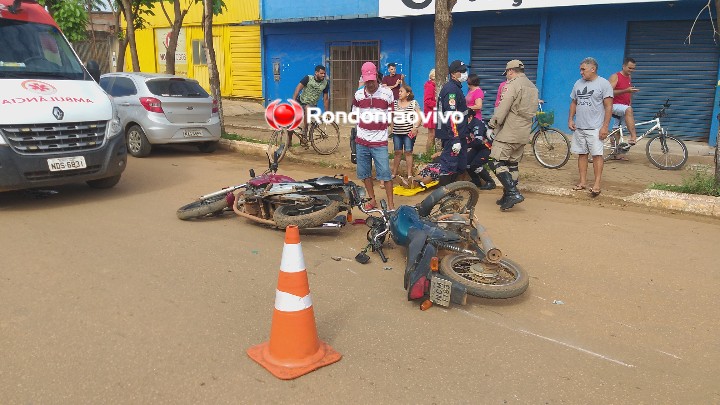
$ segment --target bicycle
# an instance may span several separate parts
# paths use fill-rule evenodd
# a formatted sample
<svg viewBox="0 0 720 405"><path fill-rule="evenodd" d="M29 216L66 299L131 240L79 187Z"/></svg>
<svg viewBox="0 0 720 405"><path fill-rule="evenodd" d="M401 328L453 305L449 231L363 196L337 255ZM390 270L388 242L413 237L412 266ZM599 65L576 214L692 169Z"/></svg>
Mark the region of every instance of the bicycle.
<svg viewBox="0 0 720 405"><path fill-rule="evenodd" d="M646 145L646 156L653 165L662 170L679 170L685 165L688 159L688 151L684 142L674 136L668 135L666 130L661 125L660 118L667 116L666 109L670 107L668 98L660 109L651 120L636 123L636 127L652 124L650 128L642 134L638 136L636 142L656 132L648 141ZM604 142L604 152L603 159L606 161L610 159L617 159L618 155L627 153L632 145L625 141L624 132L628 127L619 124L608 135ZM614 116L615 120L620 117Z"/></svg>
<svg viewBox="0 0 720 405"><path fill-rule="evenodd" d="M554 123L554 111L543 111L542 104L539 104L537 113L533 121L533 125L531 131L533 135L530 142L532 146L533 153L538 162L544 167L552 169L556 169L560 168L566 164L570 157L570 143L567 137L560 131L550 126Z"/></svg>
<svg viewBox="0 0 720 405"><path fill-rule="evenodd" d="M270 137L268 149L269 156L273 156L276 152L278 155L278 162L283 159L291 142L292 135L295 135L300 141L300 146L307 150L311 146L318 154L327 155L334 153L338 148L340 140L340 132L339 127L336 122L328 123L324 123L313 122L308 124L301 130L297 128L289 132L286 128L282 128L273 132Z"/></svg>

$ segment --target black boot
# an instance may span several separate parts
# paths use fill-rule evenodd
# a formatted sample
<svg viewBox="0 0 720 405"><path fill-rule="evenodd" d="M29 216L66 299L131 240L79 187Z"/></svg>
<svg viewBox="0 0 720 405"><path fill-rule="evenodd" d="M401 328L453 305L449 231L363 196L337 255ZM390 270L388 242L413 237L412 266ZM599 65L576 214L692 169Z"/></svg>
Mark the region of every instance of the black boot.
<svg viewBox="0 0 720 405"><path fill-rule="evenodd" d="M480 178L482 178L485 182L486 183L478 188L481 190L491 190L496 188L496 185L494 181L488 172L488 171L483 169L479 174Z"/></svg>
<svg viewBox="0 0 720 405"><path fill-rule="evenodd" d="M516 187L515 181L513 181L512 176L509 172L502 172L496 174L498 178L502 184L504 188L504 201L502 201L500 208L503 211L510 209L516 204L524 201L524 197L520 194Z"/></svg>
<svg viewBox="0 0 720 405"><path fill-rule="evenodd" d="M480 181L480 176L475 172L473 167L472 167L468 169L467 168L467 172L471 180L471 181L476 187L481 188L482 186L481 179Z"/></svg>

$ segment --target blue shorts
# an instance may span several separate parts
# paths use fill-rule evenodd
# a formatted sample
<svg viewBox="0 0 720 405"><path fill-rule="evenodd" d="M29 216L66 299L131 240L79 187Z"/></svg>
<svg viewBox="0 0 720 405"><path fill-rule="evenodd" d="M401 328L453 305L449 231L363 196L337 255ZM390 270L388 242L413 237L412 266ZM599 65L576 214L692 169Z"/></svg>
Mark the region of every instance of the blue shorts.
<svg viewBox="0 0 720 405"><path fill-rule="evenodd" d="M382 181L390 181L392 176L389 164L389 155L387 146L378 146L370 147L358 144L356 144L357 148L356 152L357 158L357 175L360 180L363 180L372 177L372 164L374 161L376 173L376 179Z"/></svg>
<svg viewBox="0 0 720 405"><path fill-rule="evenodd" d="M411 138L407 135L397 135L393 134L392 138L393 138L394 151L400 151L404 149L407 152L412 152L415 142L415 138Z"/></svg>

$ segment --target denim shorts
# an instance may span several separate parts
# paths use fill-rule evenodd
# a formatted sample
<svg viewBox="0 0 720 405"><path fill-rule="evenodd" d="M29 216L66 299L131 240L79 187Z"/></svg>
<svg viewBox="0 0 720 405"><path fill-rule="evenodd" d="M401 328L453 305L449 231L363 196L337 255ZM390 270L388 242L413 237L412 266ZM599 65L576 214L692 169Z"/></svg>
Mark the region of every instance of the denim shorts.
<svg viewBox="0 0 720 405"><path fill-rule="evenodd" d="M372 177L372 164L374 161L376 173L376 179L382 181L390 181L392 178L389 162L389 155L387 146L378 146L370 147L358 144L356 152L357 156L357 175L360 180Z"/></svg>
<svg viewBox="0 0 720 405"><path fill-rule="evenodd" d="M399 135L393 134L392 138L393 138L394 151L399 151L404 150L407 152L412 152L416 138L411 138L407 135Z"/></svg>

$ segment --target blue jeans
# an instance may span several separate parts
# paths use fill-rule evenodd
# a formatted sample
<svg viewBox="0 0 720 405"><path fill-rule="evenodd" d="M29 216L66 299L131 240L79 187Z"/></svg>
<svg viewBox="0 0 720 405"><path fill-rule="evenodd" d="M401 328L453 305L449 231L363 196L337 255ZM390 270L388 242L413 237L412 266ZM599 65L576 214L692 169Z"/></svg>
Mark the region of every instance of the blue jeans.
<svg viewBox="0 0 720 405"><path fill-rule="evenodd" d="M360 180L363 180L372 176L372 164L374 161L376 173L376 179L382 181L390 181L392 178L389 162L389 155L387 146L380 146L370 147L358 144L357 145L357 175Z"/></svg>

